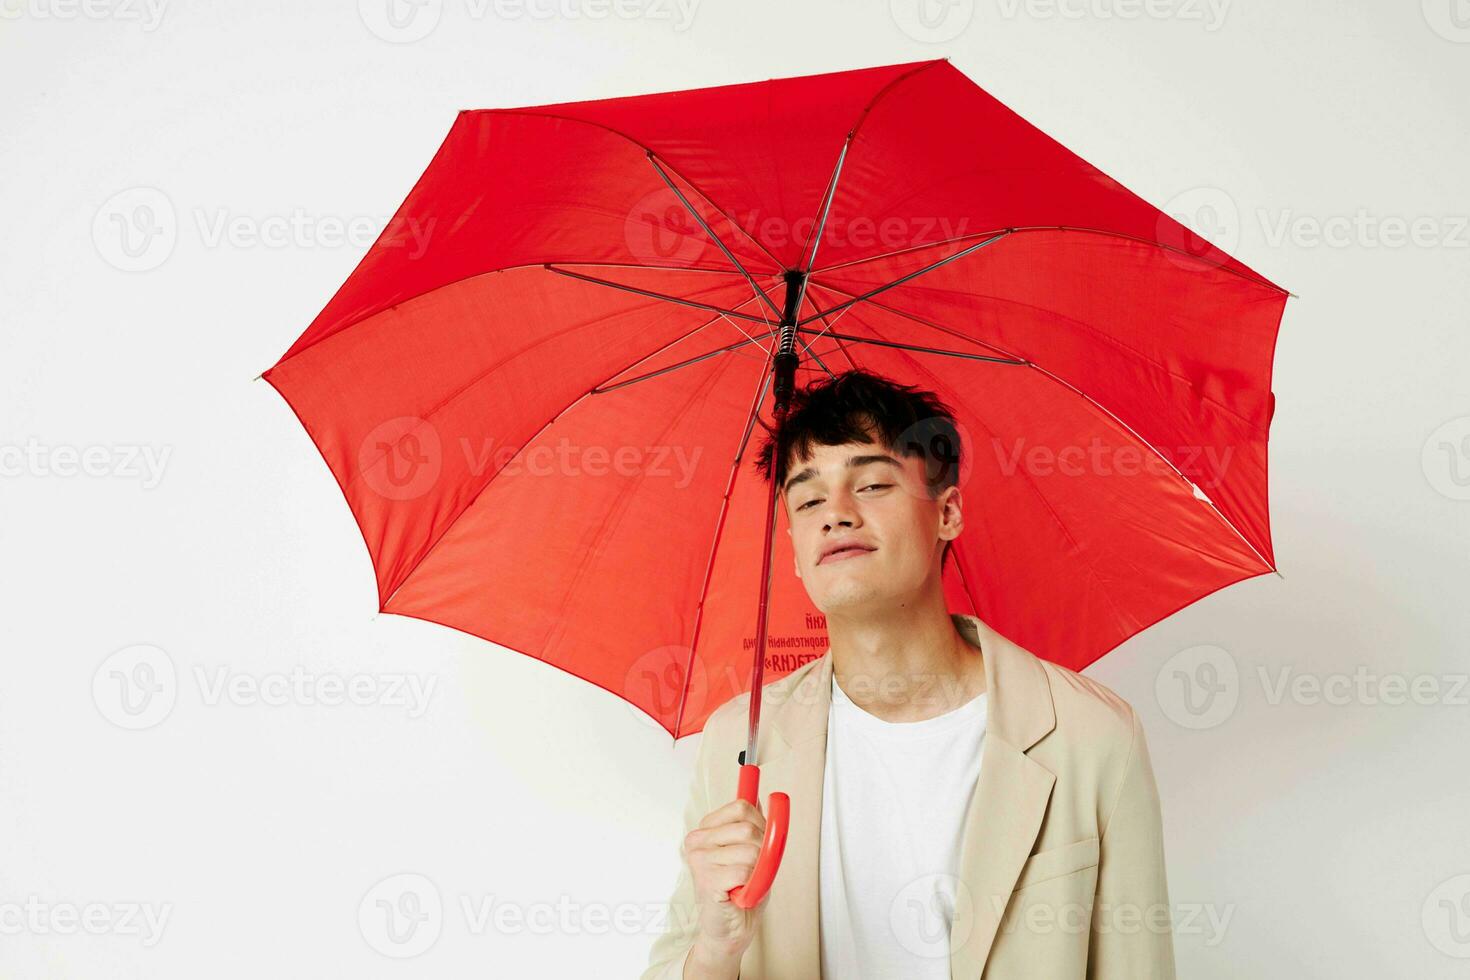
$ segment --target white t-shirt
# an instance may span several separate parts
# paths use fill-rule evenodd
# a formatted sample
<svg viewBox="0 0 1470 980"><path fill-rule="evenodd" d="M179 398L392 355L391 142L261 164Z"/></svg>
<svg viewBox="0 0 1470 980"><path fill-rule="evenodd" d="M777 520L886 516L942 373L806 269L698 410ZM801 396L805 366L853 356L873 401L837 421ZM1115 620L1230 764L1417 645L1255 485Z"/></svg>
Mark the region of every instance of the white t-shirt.
<svg viewBox="0 0 1470 980"><path fill-rule="evenodd" d="M888 722L861 709L841 690L834 673L828 725L819 858L819 900L821 967L825 980L950 980L949 933L955 906L955 888L966 812L979 775L988 699L984 693L946 714L916 722Z"/></svg>

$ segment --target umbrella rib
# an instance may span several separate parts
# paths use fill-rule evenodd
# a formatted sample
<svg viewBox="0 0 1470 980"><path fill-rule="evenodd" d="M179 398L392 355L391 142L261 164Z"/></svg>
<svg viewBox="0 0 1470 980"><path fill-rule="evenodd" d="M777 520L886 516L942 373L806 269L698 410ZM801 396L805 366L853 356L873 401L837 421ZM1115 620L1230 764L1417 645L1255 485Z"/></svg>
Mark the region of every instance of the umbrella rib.
<svg viewBox="0 0 1470 980"><path fill-rule="evenodd" d="M846 340L857 343L863 343L918 352L945 355L1009 365L1029 365L1030 361L997 357L882 340L838 333L826 330L820 331L798 328L799 332L819 336L825 335L837 339Z"/></svg>
<svg viewBox="0 0 1470 980"><path fill-rule="evenodd" d="M488 111L500 115L515 115L551 119L563 122L588 125L612 134L639 148L651 157L655 152L642 142L628 134L607 124L577 117L529 109L493 109ZM666 168L680 178L703 197L718 212L767 256L778 267L782 266L780 262L763 243L741 226L702 189L696 184L670 165Z"/></svg>
<svg viewBox="0 0 1470 980"><path fill-rule="evenodd" d="M1182 248L1127 233L1098 228L1060 225L1016 226L1004 230L1013 234L1052 231L1092 234L1131 241L1170 251L1201 262L1209 261ZM821 269L811 270L812 274L821 274L902 255L995 234L996 230L959 236L854 259ZM1297 294L1259 277L1215 262L1215 268L1253 283L1285 294L1293 298L1300 298Z"/></svg>
<svg viewBox="0 0 1470 980"><path fill-rule="evenodd" d="M560 275L594 284L625 291L650 298L709 311L722 315L736 317L767 325L767 321L763 318L705 303L594 277L560 268L548 263L542 266L546 270Z"/></svg>
<svg viewBox="0 0 1470 980"><path fill-rule="evenodd" d="M723 275L740 275L739 270L729 269L716 269L692 266L654 265L630 263L583 261L559 261L551 264L570 266L621 268L651 271L670 271L696 273L705 273ZM543 265L547 263L533 263Z"/></svg>
<svg viewBox="0 0 1470 980"><path fill-rule="evenodd" d="M1245 534L1225 515L1208 495L1145 437L1094 398L1074 385L1033 362L1027 362L1029 366L1056 382L1071 390L1111 418L1147 447L1170 467L1190 489L1193 497L1208 505L1226 526L1236 534L1265 566L1284 578L1274 565L1265 558Z"/></svg>
<svg viewBox="0 0 1470 980"><path fill-rule="evenodd" d="M776 305L773 299L760 287L747 269L738 260L726 245L713 231L676 185L661 165L652 150L647 150L646 155L650 163L707 235L719 248L728 259L772 309L779 318L782 313L780 307Z"/></svg>
<svg viewBox="0 0 1470 980"><path fill-rule="evenodd" d="M614 391L641 381L648 380L723 353L752 344L759 346L759 340L753 336L720 348L709 351L686 360L606 387L599 386L590 390L588 394L600 394Z"/></svg>
<svg viewBox="0 0 1470 980"><path fill-rule="evenodd" d="M900 285L966 256L1011 234L1008 229L953 254L855 297L845 301L826 311L827 315L840 311ZM812 316L798 321L797 326L802 326L820 317Z"/></svg>
<svg viewBox="0 0 1470 980"><path fill-rule="evenodd" d="M925 319L908 312L877 301L869 301L870 306L909 320L930 328L950 335L956 338L994 350L1012 359L1020 359L1015 355L995 345L970 336L954 328L948 327ZM824 282L815 282L816 285L831 292L851 297L856 295L849 290L845 290Z"/></svg>
<svg viewBox="0 0 1470 980"><path fill-rule="evenodd" d="M764 400L767 388L774 373L771 369L772 351L768 350L761 383L753 400L740 445L732 461L712 541L695 614L695 624L683 675L684 679L672 735L676 745L689 690L695 652L703 620L704 605L708 595L718 549L722 539L731 496L754 422L758 417L760 406Z"/></svg>
<svg viewBox="0 0 1470 980"><path fill-rule="evenodd" d="M812 239L810 257L803 263L803 267L809 274L815 261L838 185L845 160L848 153L852 138L850 133L843 145L838 157L826 196L820 210L820 216ZM803 278L803 296L804 294L805 278Z"/></svg>

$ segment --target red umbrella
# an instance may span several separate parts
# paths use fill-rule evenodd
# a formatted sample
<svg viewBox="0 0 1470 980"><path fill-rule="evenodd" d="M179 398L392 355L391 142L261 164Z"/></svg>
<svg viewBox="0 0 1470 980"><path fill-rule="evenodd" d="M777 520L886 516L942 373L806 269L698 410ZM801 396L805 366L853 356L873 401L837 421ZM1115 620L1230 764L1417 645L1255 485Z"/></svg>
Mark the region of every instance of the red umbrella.
<svg viewBox="0 0 1470 980"><path fill-rule="evenodd" d="M547 662L631 701L677 738L698 732L718 705L823 654L826 628L795 576L769 574L794 563L773 490L753 470L754 436L783 410L792 388L855 367L934 390L958 415L969 526L945 566L947 600L1039 655L1078 670L1149 625L1227 585L1274 570L1266 484L1272 355L1287 292L1204 241L1010 111L943 60L634 97L460 113L434 158L371 250L304 333L264 376L291 405L335 475L362 531L377 575L380 610L442 623ZM753 906L779 859L783 819L772 812L761 877L742 897ZM740 794L755 803L757 695Z"/></svg>

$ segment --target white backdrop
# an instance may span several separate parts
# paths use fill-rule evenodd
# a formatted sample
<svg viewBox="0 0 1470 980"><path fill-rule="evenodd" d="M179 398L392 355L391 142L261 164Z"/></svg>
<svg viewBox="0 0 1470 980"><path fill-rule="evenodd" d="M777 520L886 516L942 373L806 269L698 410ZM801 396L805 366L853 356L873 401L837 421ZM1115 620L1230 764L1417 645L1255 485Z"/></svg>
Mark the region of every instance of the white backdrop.
<svg viewBox="0 0 1470 980"><path fill-rule="evenodd" d="M1217 593L1131 640L1089 671L1140 709L1163 798L1181 977L1456 977L1470 968L1470 690L1465 685L1470 570L1469 195L1470 22L1463 1L1003 0L788 2L740 0L374 0L304 3L0 0L0 605L0 975L31 978L634 976L643 966L677 868L681 810L697 739L678 744L612 696L529 659L428 623L376 615L368 555L333 480L283 400L255 377L287 348L345 277L434 153L458 109L535 104L736 82L945 56L1012 108L1151 202L1174 212L1301 298L1289 301L1277 353L1270 465L1274 538L1281 572Z"/></svg>

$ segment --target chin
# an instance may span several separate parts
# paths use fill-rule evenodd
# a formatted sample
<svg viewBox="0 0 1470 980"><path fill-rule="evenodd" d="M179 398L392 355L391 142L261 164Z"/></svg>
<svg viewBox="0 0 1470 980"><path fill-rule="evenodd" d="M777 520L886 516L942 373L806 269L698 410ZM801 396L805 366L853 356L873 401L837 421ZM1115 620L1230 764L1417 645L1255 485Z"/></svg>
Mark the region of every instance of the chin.
<svg viewBox="0 0 1470 980"><path fill-rule="evenodd" d="M848 581L835 584L825 592L820 602L813 602L824 614L849 609L866 608L887 597L886 592L859 581Z"/></svg>

